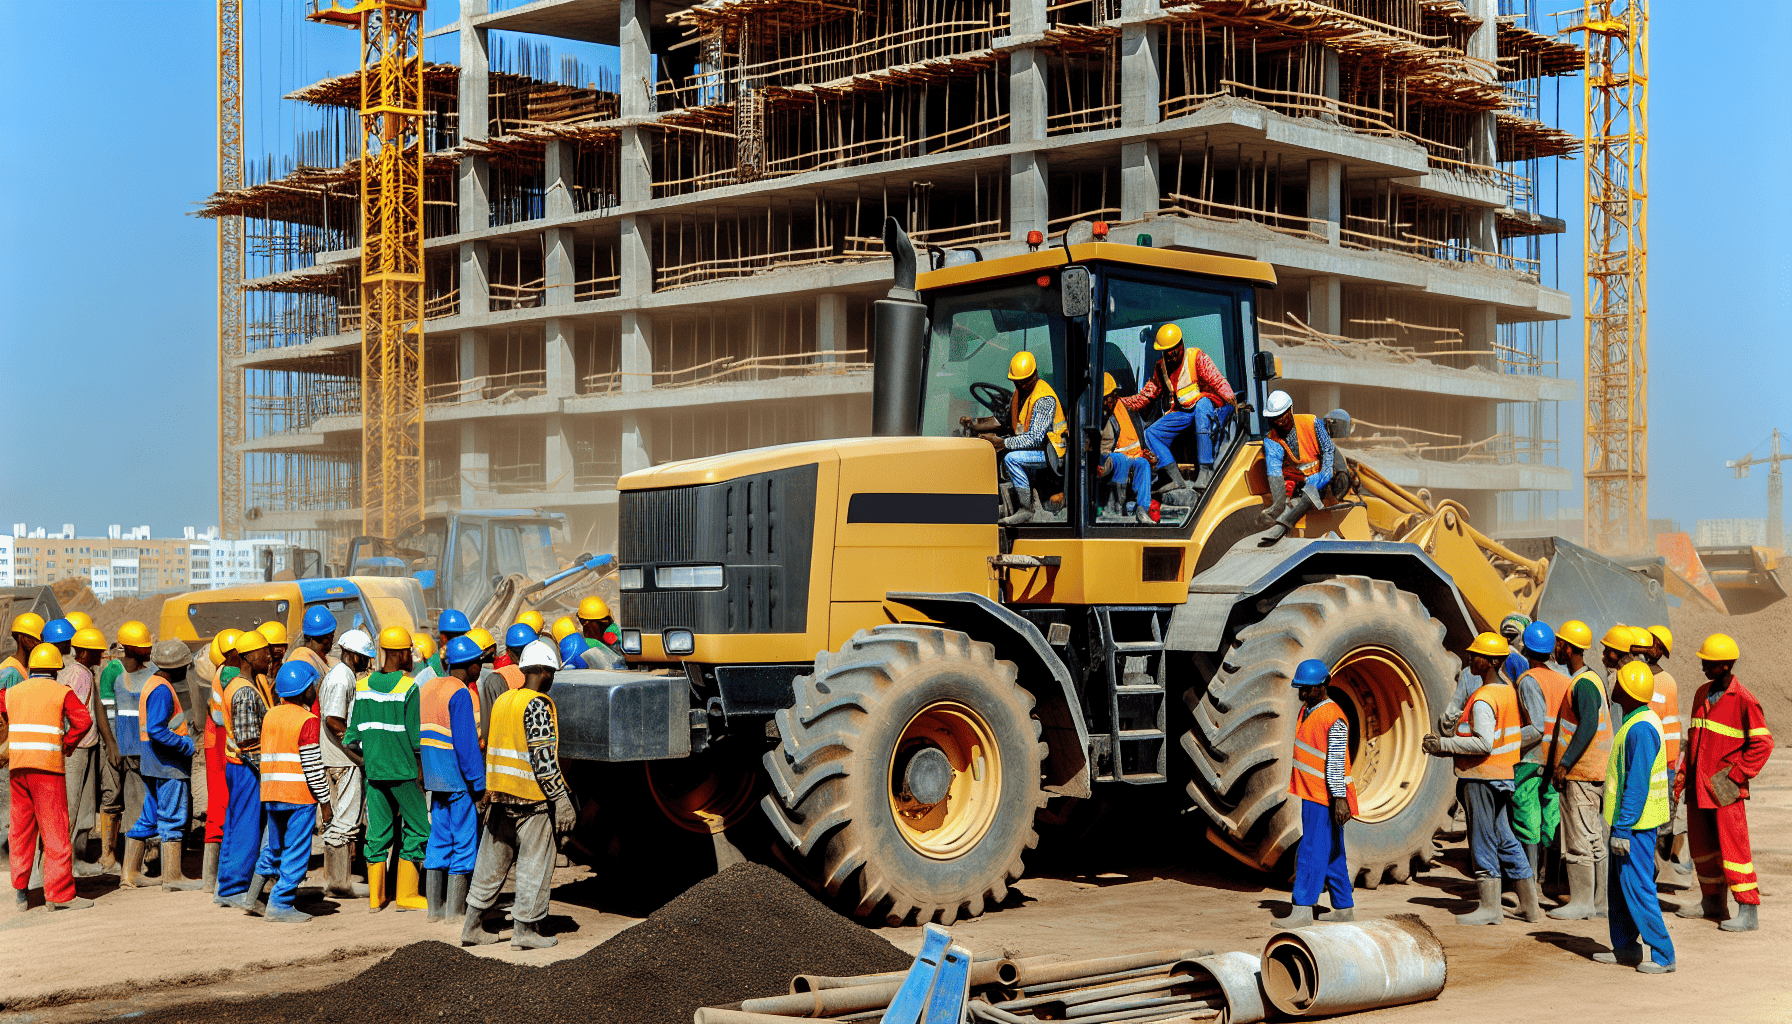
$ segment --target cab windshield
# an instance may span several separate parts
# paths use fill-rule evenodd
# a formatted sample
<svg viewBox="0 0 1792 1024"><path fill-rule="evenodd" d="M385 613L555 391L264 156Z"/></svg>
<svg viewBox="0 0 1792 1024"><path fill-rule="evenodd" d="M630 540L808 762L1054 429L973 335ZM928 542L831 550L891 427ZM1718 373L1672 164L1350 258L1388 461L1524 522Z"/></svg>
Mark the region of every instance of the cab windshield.
<svg viewBox="0 0 1792 1024"><path fill-rule="evenodd" d="M1010 359L1020 351L1033 353L1041 379L1061 391L1060 373L1066 365L1065 332L1055 271L977 284L946 292L934 299L924 375L920 430L925 436L962 436L966 419L995 416L1008 423L1013 383L1007 378Z"/></svg>

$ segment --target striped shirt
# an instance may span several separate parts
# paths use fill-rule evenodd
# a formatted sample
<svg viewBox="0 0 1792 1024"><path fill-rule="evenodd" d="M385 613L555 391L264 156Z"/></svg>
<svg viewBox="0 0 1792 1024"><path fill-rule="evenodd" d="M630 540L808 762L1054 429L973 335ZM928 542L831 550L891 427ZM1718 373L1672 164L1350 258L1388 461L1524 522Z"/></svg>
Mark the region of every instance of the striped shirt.
<svg viewBox="0 0 1792 1024"><path fill-rule="evenodd" d="M358 681L344 738L348 746L360 748L368 781L399 781L418 779L421 742L420 691L413 680L400 672L379 672Z"/></svg>
<svg viewBox="0 0 1792 1024"><path fill-rule="evenodd" d="M1327 734L1326 769L1326 783L1328 794L1335 799L1344 799L1347 795L1348 733L1349 729L1348 720L1341 718L1330 727Z"/></svg>

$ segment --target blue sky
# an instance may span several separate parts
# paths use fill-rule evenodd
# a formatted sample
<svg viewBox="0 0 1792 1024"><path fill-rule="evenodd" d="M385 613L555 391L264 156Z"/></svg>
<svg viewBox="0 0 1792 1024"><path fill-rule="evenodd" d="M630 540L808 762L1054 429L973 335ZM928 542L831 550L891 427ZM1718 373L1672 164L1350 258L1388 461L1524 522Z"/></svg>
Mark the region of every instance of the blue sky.
<svg viewBox="0 0 1792 1024"><path fill-rule="evenodd" d="M0 109L0 261L0 359L7 376L8 443L0 448L0 530L13 521L100 534L108 523L149 523L158 536L216 522L215 228L188 213L215 185L215 6L205 2L89 2L79 8L86 25L79 54L44 41L66 32L70 5L10 2L0 18L0 83L17 101ZM1767 100L1783 91L1783 40L1792 34L1792 4L1713 3L1654 4L1650 170L1651 514L1691 525L1697 518L1765 515L1767 474L1735 481L1723 464L1762 443L1774 426L1792 430L1792 304L1791 205L1792 111ZM251 160L282 147L304 123L304 113L278 97L298 85L354 68L354 34L303 21L303 0L252 0L246 6L246 152ZM1580 163L1563 163L1561 201L1571 229L1561 242L1562 286L1578 299ZM1561 327L1563 375L1579 378L1579 321ZM1563 458L1578 459L1579 409L1562 408ZM1748 33L1723 32L1722 7L1745 7ZM456 40L452 35L429 42L430 59L453 60ZM1564 81L1564 122L1574 127L1579 85ZM602 48L557 44L594 65L606 59ZM452 2L438 2L427 19L431 27L454 16Z"/></svg>

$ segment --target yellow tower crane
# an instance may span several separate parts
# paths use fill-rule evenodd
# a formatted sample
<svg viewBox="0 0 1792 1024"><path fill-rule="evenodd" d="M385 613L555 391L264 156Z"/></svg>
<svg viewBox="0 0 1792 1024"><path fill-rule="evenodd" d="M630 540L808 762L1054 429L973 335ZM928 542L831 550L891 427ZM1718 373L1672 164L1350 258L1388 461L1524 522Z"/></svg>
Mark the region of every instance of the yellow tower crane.
<svg viewBox="0 0 1792 1024"><path fill-rule="evenodd" d="M243 219L238 216L217 217L218 247L219 463L219 522L226 537L240 537L245 498L243 465L244 457L238 446L244 439L243 371L233 362L245 352L244 298L240 289L244 272L245 240ZM218 191L222 193L243 187L242 90L242 0L219 0L217 7L218 35Z"/></svg>
<svg viewBox="0 0 1792 1024"><path fill-rule="evenodd" d="M361 347L362 477L364 532L385 538L422 519L424 510L424 351L422 331L423 259L423 69L421 35L424 0L315 0L308 20L357 29L361 37L360 86L361 147L360 178L362 343Z"/></svg>

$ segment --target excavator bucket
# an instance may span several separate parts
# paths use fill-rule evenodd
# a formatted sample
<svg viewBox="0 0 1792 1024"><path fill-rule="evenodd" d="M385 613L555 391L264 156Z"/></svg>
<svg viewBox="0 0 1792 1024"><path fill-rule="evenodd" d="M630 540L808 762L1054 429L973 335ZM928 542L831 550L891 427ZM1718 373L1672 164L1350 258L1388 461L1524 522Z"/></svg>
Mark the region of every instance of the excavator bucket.
<svg viewBox="0 0 1792 1024"><path fill-rule="evenodd" d="M1776 560L1769 549L1751 546L1699 547L1698 554L1731 615L1757 611L1785 598L1786 592L1776 572Z"/></svg>
<svg viewBox="0 0 1792 1024"><path fill-rule="evenodd" d="M1507 541L1508 546L1529 558L1548 557L1549 570L1532 618L1557 626L1566 620L1578 619L1590 625L1594 637L1601 637L1612 626L1619 623L1645 626L1668 623L1670 610L1665 589L1657 579L1559 537Z"/></svg>
<svg viewBox="0 0 1792 1024"><path fill-rule="evenodd" d="M1661 533L1656 535L1657 552L1666 562L1665 583L1669 596L1703 605L1722 614L1728 613L1723 597L1714 585L1688 533Z"/></svg>

